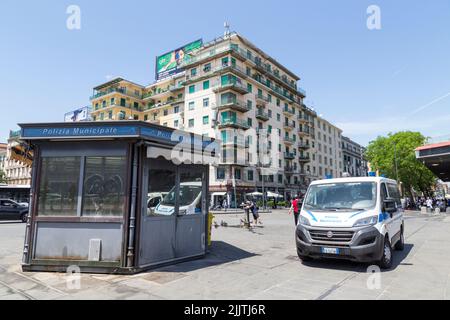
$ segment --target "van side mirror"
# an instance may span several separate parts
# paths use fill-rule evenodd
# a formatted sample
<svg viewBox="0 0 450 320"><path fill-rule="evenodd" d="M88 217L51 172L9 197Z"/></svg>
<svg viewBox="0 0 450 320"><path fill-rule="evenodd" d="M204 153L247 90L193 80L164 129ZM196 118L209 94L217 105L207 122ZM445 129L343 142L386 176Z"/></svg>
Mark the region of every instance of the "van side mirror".
<svg viewBox="0 0 450 320"><path fill-rule="evenodd" d="M397 211L396 203L394 199L390 198L388 198L383 201L383 207L384 211L391 214Z"/></svg>

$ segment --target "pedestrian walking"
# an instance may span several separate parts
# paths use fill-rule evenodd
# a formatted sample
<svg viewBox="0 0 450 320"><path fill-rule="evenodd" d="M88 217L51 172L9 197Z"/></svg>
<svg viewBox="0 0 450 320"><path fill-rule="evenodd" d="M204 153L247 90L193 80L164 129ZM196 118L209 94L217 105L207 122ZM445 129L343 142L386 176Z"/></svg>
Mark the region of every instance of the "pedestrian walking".
<svg viewBox="0 0 450 320"><path fill-rule="evenodd" d="M260 216L259 213L259 209L256 203L253 201L251 205L251 208L254 220L254 224L255 228L258 224L258 221L261 225L262 223L260 219L259 220Z"/></svg>
<svg viewBox="0 0 450 320"><path fill-rule="evenodd" d="M297 196L293 199L291 207L289 210L289 214L291 214L293 212L295 224L296 227L298 223L299 213L299 207L300 201L299 196Z"/></svg>

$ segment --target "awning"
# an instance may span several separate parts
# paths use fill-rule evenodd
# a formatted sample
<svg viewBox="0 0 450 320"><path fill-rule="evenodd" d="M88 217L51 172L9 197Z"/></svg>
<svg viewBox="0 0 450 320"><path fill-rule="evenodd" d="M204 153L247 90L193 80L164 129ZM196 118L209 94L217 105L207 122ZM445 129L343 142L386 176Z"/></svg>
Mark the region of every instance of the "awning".
<svg viewBox="0 0 450 320"><path fill-rule="evenodd" d="M279 194L269 191L267 193L267 197L274 198L283 198L283 196Z"/></svg>
<svg viewBox="0 0 450 320"><path fill-rule="evenodd" d="M256 196L262 196L263 194L259 192L254 192L252 193L248 193L245 195Z"/></svg>
<svg viewBox="0 0 450 320"><path fill-rule="evenodd" d="M226 194L226 192L215 192L211 194L212 197L217 196L225 196Z"/></svg>

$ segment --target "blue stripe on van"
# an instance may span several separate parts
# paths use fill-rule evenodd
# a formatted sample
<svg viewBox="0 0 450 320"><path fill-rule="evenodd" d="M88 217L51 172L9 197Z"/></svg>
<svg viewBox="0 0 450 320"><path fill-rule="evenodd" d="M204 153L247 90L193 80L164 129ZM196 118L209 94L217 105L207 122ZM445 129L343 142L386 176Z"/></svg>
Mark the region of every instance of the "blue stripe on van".
<svg viewBox="0 0 450 320"><path fill-rule="evenodd" d="M306 211L311 217L313 220L313 221L317 222L317 220L315 216L309 211Z"/></svg>

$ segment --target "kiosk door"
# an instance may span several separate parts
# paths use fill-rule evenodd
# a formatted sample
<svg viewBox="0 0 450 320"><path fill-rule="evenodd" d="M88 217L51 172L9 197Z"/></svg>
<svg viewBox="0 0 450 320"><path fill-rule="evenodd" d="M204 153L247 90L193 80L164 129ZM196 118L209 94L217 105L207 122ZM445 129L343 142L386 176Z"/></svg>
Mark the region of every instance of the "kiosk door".
<svg viewBox="0 0 450 320"><path fill-rule="evenodd" d="M140 266L150 265L173 260L176 256L175 226L177 217L176 208L176 191L178 183L177 167L170 161L160 158L158 159L146 159L144 164L143 187L143 201L141 213L141 224L139 262Z"/></svg>
<svg viewBox="0 0 450 320"><path fill-rule="evenodd" d="M179 208L176 223L176 256L185 258L200 255L205 252L205 225L207 210L206 196L207 194L207 180L205 166L201 165L183 165L179 167L180 184L179 191Z"/></svg>

